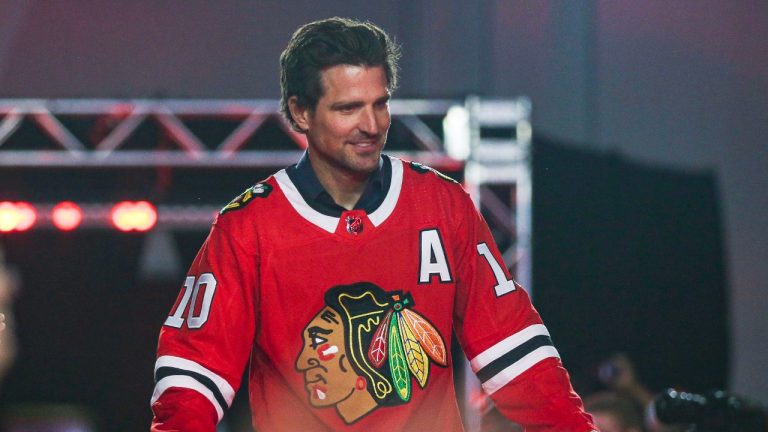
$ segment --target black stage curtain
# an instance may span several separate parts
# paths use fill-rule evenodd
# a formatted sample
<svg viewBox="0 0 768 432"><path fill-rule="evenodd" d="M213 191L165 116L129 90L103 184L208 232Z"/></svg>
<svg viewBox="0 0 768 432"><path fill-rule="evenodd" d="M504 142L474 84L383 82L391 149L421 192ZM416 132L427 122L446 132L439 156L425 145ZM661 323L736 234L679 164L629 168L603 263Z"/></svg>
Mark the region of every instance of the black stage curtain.
<svg viewBox="0 0 768 432"><path fill-rule="evenodd" d="M161 312L149 319L148 314L154 309L153 293L137 292L136 274L142 236L113 232L76 232L34 231L10 235L1 240L7 258L21 276L21 286L14 303L19 351L15 363L0 390L0 403L3 407L3 416L18 419L22 408L47 404L62 404L87 407L98 430L130 430L125 425L133 417L148 417L148 399L152 386L152 360L151 344L166 312ZM140 394L142 405L126 403L126 399ZM38 408L36 412L49 416L55 411Z"/></svg>
<svg viewBox="0 0 768 432"><path fill-rule="evenodd" d="M578 390L586 393L599 387L595 372L599 364L613 352L624 352L631 358L642 381L657 391L669 386L698 391L725 387L729 355L726 275L722 229L716 178L712 173L692 173L659 168L630 161L613 154L590 152L537 137L534 144L533 169L533 267L534 302L544 319Z"/></svg>
<svg viewBox="0 0 768 432"><path fill-rule="evenodd" d="M151 419L149 400L152 394L156 343L160 329L179 292L187 268L206 236L206 231L187 231L174 234L173 240L184 260L180 275L167 281L144 280L140 275L139 262L146 235L106 231L59 232L52 230L31 231L19 234L13 234L0 238L7 260L21 277L20 291L15 294L14 308L19 352L14 364L0 386L0 430L11 430L10 424L37 424L73 414L77 408L83 408L97 430L121 432L147 430Z"/></svg>

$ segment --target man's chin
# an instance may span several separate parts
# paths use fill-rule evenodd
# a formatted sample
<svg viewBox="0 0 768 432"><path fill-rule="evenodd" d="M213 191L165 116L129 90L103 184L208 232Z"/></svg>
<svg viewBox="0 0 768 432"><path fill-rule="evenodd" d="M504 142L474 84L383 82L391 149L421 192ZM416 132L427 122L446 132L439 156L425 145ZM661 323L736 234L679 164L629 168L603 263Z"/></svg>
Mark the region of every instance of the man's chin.
<svg viewBox="0 0 768 432"><path fill-rule="evenodd" d="M351 161L354 165L358 166L361 171L372 172L379 168L381 159L382 150L379 148L375 150L370 152L358 153L354 155Z"/></svg>

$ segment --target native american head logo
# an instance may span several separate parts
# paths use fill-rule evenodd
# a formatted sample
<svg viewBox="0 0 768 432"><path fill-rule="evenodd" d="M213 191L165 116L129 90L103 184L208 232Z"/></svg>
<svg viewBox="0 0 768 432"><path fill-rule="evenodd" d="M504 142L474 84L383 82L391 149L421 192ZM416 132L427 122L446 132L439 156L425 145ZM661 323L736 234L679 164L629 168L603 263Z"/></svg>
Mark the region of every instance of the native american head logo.
<svg viewBox="0 0 768 432"><path fill-rule="evenodd" d="M303 345L296 361L296 369L304 375L305 386L310 404L317 408L334 406L346 423L352 423L382 405L388 406L406 403L411 399L413 381L423 388L427 385L431 362L443 367L447 366L448 359L444 340L431 323L414 309L415 304L411 295L401 291L387 292L372 283L361 282L355 284L332 287L325 295L325 307L314 316L303 331Z"/></svg>

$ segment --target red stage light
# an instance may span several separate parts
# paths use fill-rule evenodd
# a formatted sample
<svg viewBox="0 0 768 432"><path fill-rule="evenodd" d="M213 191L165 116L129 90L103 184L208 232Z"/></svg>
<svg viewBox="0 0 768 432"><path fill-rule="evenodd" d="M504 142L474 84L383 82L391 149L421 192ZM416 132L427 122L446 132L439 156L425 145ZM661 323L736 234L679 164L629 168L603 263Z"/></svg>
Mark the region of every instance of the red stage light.
<svg viewBox="0 0 768 432"><path fill-rule="evenodd" d="M75 204L76 203L66 201L58 204L52 209L52 219L55 226L62 231L69 231L78 227L82 221L83 217L83 213L80 207Z"/></svg>
<svg viewBox="0 0 768 432"><path fill-rule="evenodd" d="M121 231L147 231L153 227L157 221L157 212L154 206L150 203L145 201L133 202L123 201L115 205L111 212L111 219L114 226Z"/></svg>
<svg viewBox="0 0 768 432"><path fill-rule="evenodd" d="M17 210L15 204L8 202L0 202L0 232L9 232L14 229L18 223L20 217Z"/></svg>
<svg viewBox="0 0 768 432"><path fill-rule="evenodd" d="M37 213L35 209L31 204L24 202L0 202L0 232L20 231L24 231L33 226L37 218Z"/></svg>

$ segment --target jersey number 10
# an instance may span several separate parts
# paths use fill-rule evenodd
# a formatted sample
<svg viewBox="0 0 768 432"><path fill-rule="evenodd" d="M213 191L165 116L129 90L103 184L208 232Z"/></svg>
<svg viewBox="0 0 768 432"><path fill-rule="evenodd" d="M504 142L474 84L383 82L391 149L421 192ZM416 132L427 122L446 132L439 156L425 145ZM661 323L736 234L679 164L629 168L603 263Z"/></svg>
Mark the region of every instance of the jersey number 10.
<svg viewBox="0 0 768 432"><path fill-rule="evenodd" d="M190 304L187 315L187 326L191 329L197 329L202 327L208 319L211 305L217 283L216 279L212 273L203 273L197 279L193 276L187 276L184 283L185 290L183 296L174 312L167 319L164 324L171 327L179 328L183 325L184 321L182 317ZM202 299L198 309L198 298L202 293Z"/></svg>

